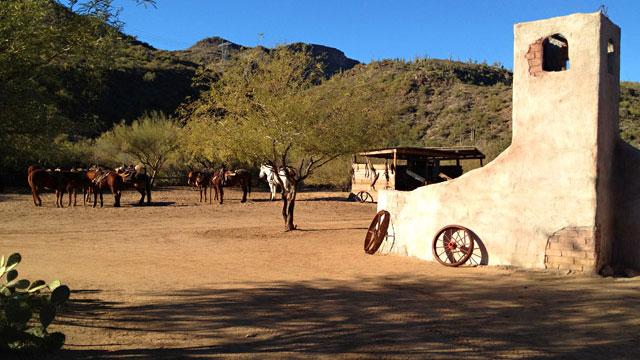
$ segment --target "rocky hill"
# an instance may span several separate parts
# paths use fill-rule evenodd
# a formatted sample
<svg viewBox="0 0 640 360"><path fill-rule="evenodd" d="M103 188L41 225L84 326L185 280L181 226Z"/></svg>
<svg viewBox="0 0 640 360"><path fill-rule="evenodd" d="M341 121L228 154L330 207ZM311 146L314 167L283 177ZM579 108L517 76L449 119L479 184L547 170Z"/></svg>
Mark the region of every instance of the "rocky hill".
<svg viewBox="0 0 640 360"><path fill-rule="evenodd" d="M224 60L228 60L245 52L256 50L267 52L270 49L260 46L253 48L239 45L219 37L209 37L198 42L185 50L181 50L173 51L174 54L182 58L205 66ZM299 51L304 45L324 64L327 77L339 72L349 70L359 63L357 60L351 59L345 56L343 52L337 49L321 45L313 44L299 43L282 45Z"/></svg>
<svg viewBox="0 0 640 360"><path fill-rule="evenodd" d="M181 50L173 51L173 53L180 57L199 64L206 65L217 62L225 58L230 57L238 52L248 49L243 46L231 42L219 37L210 37L199 41L185 50Z"/></svg>

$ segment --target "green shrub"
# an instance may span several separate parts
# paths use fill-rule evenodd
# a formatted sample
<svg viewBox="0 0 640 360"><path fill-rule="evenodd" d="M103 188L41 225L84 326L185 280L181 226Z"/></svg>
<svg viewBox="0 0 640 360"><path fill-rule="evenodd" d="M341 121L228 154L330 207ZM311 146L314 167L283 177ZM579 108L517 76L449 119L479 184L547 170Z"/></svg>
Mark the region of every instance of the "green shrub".
<svg viewBox="0 0 640 360"><path fill-rule="evenodd" d="M3 255L0 261L0 278L6 275L6 282L0 286L0 352L11 351L52 351L60 349L65 340L64 334L57 332L50 333L46 330L53 320L59 308L65 304L69 297L70 291L68 287L55 280L47 284L42 280L31 281L24 279L18 280L18 273L15 268L21 260L21 254L15 253L7 258L6 263Z"/></svg>

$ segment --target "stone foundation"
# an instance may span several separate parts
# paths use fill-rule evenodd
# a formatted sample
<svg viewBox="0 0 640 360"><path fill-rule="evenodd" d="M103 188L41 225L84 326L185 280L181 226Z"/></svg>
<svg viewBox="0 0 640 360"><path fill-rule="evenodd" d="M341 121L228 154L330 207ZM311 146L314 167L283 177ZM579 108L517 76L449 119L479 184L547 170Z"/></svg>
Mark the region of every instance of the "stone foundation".
<svg viewBox="0 0 640 360"><path fill-rule="evenodd" d="M600 235L598 229L593 227L566 227L550 236L547 242L544 261L546 269L555 269L585 272L595 272L599 251Z"/></svg>

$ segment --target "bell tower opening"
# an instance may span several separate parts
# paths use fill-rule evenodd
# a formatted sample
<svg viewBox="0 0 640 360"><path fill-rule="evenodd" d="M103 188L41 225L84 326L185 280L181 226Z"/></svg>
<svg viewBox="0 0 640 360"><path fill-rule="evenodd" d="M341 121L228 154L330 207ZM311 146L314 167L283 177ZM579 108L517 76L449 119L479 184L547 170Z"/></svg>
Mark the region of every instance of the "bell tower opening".
<svg viewBox="0 0 640 360"><path fill-rule="evenodd" d="M542 42L543 54L543 58L542 67L544 71L556 72L559 71L564 71L569 69L569 61L568 42L565 37L560 34L555 34L548 37Z"/></svg>

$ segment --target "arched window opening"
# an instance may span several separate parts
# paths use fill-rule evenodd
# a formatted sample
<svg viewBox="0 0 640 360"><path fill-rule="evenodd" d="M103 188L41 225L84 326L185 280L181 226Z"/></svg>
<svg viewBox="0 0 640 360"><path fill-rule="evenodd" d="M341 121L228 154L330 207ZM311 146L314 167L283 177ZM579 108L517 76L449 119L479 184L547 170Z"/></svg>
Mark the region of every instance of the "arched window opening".
<svg viewBox="0 0 640 360"><path fill-rule="evenodd" d="M617 74L616 73L616 63L615 50L615 46L612 40L608 40L608 47L607 49L608 53L607 60L607 64L608 72L613 75Z"/></svg>
<svg viewBox="0 0 640 360"><path fill-rule="evenodd" d="M559 34L555 34L546 38L542 43L543 53L542 69L545 71L550 71L554 72L561 71L569 70L569 59L568 42L565 37Z"/></svg>

